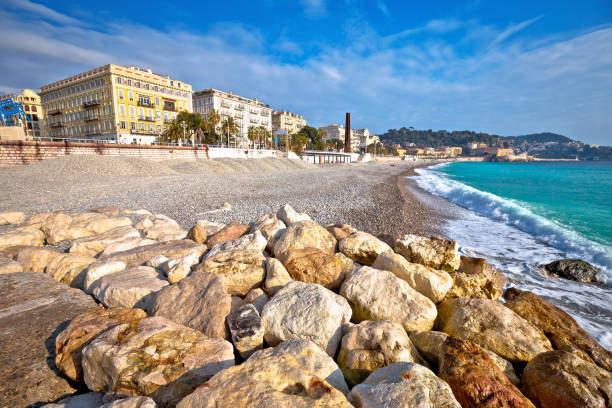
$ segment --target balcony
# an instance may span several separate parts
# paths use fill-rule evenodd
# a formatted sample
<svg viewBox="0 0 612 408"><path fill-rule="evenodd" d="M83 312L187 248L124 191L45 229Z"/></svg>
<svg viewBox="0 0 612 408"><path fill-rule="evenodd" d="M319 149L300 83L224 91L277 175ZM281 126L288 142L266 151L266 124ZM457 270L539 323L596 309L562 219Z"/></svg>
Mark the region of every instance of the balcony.
<svg viewBox="0 0 612 408"><path fill-rule="evenodd" d="M155 105L150 101L139 99L137 103L138 106L149 107L153 108Z"/></svg>
<svg viewBox="0 0 612 408"><path fill-rule="evenodd" d="M62 109L57 109L53 110L49 112L48 113L49 117L50 116L58 115L62 113L61 110Z"/></svg>
<svg viewBox="0 0 612 408"><path fill-rule="evenodd" d="M221 104L222 107L225 107L230 108L232 105L226 102L222 101Z"/></svg>
<svg viewBox="0 0 612 408"><path fill-rule="evenodd" d="M99 120L99 117L95 115L91 115L93 116L86 116L84 120L86 121L84 122L87 122Z"/></svg>
<svg viewBox="0 0 612 408"><path fill-rule="evenodd" d="M140 121L155 122L155 118L151 116L139 116L138 118Z"/></svg>
<svg viewBox="0 0 612 408"><path fill-rule="evenodd" d="M84 101L83 106L85 108L90 108L101 105L100 104L100 102L96 100L93 101L85 102Z"/></svg>
<svg viewBox="0 0 612 408"><path fill-rule="evenodd" d="M234 116L234 117L242 119L243 118L243 114L241 113L236 113Z"/></svg>
<svg viewBox="0 0 612 408"><path fill-rule="evenodd" d="M243 105L236 105L234 108L234 109L239 110L244 110L245 108L245 106Z"/></svg>
<svg viewBox="0 0 612 408"><path fill-rule="evenodd" d="M167 111L171 111L176 112L177 110L176 106L175 105L165 104L164 105L164 110Z"/></svg>
<svg viewBox="0 0 612 408"><path fill-rule="evenodd" d="M59 128L64 127L64 124L60 121L58 121L53 123L49 126L52 128Z"/></svg>
<svg viewBox="0 0 612 408"><path fill-rule="evenodd" d="M251 118L250 121L250 123L254 123L255 124L259 123L258 120L254 119Z"/></svg>
<svg viewBox="0 0 612 408"><path fill-rule="evenodd" d="M130 132L130 134L144 135L155 136L159 136L159 133L153 132L155 131L143 130L135 129L131 129Z"/></svg>
<svg viewBox="0 0 612 408"><path fill-rule="evenodd" d="M170 124L172 123L172 119L164 119L164 124Z"/></svg>

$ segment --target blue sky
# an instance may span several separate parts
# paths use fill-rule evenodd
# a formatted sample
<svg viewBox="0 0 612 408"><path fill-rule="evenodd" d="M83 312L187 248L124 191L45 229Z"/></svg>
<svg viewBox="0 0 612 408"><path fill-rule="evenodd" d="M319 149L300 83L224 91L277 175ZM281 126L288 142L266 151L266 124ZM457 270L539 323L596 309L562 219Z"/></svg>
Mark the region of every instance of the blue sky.
<svg viewBox="0 0 612 408"><path fill-rule="evenodd" d="M376 133L407 125L422 129L474 130L504 135L551 131L590 143L612 144L612 1L468 1L312 0L284 1L279 0L211 2L199 1L137 1L0 0L0 92L37 87L106 63L146 67L191 83L196 90L212 87L262 99L276 109L287 109L304 115L312 126L343 122L345 111L351 111L353 127L367 127Z"/></svg>

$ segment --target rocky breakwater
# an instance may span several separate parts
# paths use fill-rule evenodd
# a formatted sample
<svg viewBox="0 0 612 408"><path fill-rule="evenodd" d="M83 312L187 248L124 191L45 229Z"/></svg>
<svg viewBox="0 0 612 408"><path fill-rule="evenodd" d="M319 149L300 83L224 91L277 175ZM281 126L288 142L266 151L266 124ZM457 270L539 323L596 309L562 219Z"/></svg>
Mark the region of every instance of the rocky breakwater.
<svg viewBox="0 0 612 408"><path fill-rule="evenodd" d="M216 224L203 219L187 231L164 215L105 206L83 213L58 212L28 216L17 211L0 215L0 291L1 363L8 368L1 377L0 407L49 403L48 407L352 407L544 407L577 406L609 407L612 393L610 354L585 332L570 316L532 293L506 288L504 304L498 300L504 292L505 278L483 259L460 257L454 240L406 235L397 240L381 239L345 224L324 226L285 204L276 214L263 214L251 223Z"/></svg>

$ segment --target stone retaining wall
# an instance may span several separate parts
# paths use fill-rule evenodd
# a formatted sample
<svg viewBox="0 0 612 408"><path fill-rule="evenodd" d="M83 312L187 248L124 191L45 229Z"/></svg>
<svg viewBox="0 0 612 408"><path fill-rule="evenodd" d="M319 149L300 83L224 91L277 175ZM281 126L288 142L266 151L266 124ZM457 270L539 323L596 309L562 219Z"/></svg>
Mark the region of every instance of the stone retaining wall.
<svg viewBox="0 0 612 408"><path fill-rule="evenodd" d="M64 156L81 154L88 155L101 155L138 157L158 161L172 159L203 159L227 157L232 158L249 158L280 157L276 151L266 150L236 149L181 146L124 145L120 144L82 143L72 142L44 142L22 141L10 141L0 140L0 167L29 164L37 161Z"/></svg>

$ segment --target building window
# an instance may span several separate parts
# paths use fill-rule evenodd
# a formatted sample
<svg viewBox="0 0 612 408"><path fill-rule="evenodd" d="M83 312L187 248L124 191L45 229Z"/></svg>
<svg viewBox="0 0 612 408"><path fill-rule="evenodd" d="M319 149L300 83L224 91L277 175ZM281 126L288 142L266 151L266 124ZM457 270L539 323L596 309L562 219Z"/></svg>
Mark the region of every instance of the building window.
<svg viewBox="0 0 612 408"><path fill-rule="evenodd" d="M147 112L147 117L149 118L153 118L153 111L152 109L148 109Z"/></svg>
<svg viewBox="0 0 612 408"><path fill-rule="evenodd" d="M139 107L138 110L139 117L142 118L144 117L144 109L141 107Z"/></svg>
<svg viewBox="0 0 612 408"><path fill-rule="evenodd" d="M120 114L124 115L126 114L125 105L126 104L120 104L119 106Z"/></svg>
<svg viewBox="0 0 612 408"><path fill-rule="evenodd" d="M110 90L108 89L106 89L106 96L107 100L110 99Z"/></svg>
<svg viewBox="0 0 612 408"><path fill-rule="evenodd" d="M130 124L131 130L136 130L136 124L135 122L131 122Z"/></svg>
<svg viewBox="0 0 612 408"><path fill-rule="evenodd" d="M155 104L157 105L161 105L160 97L155 97Z"/></svg>
<svg viewBox="0 0 612 408"><path fill-rule="evenodd" d="M133 116L131 117L135 116L135 110L134 106L131 106L130 104L129 109L130 116Z"/></svg>
<svg viewBox="0 0 612 408"><path fill-rule="evenodd" d="M143 123L139 123L139 129L142 131L146 130L145 128L145 124Z"/></svg>
<svg viewBox="0 0 612 408"><path fill-rule="evenodd" d="M162 126L161 125L157 125L157 133L161 133L161 130Z"/></svg>
<svg viewBox="0 0 612 408"><path fill-rule="evenodd" d="M134 95L132 91L129 91L128 93L128 97L130 101L134 101Z"/></svg>
<svg viewBox="0 0 612 408"><path fill-rule="evenodd" d="M179 101L178 104L179 110L182 110L183 109L183 105L182 101Z"/></svg>
<svg viewBox="0 0 612 408"><path fill-rule="evenodd" d="M120 129L125 129L127 128L126 123L126 121L120 121Z"/></svg>
<svg viewBox="0 0 612 408"><path fill-rule="evenodd" d="M161 119L161 111L157 110L156 111L156 119Z"/></svg>
<svg viewBox="0 0 612 408"><path fill-rule="evenodd" d="M123 89L119 89L118 92L119 99L122 100L124 99L124 93Z"/></svg>

